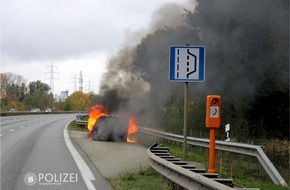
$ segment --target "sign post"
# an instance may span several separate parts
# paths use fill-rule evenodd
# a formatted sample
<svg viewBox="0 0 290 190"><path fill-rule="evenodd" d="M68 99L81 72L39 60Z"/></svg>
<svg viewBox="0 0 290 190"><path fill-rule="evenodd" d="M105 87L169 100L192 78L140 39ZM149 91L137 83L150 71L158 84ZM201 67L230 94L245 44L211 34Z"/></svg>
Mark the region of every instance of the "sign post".
<svg viewBox="0 0 290 190"><path fill-rule="evenodd" d="M187 109L188 105L187 101L188 89L188 82L185 82L184 85L184 122L183 120L184 124L183 133L184 137L183 148L183 160L186 161L187 159Z"/></svg>
<svg viewBox="0 0 290 190"><path fill-rule="evenodd" d="M183 150L183 160L187 161L187 102L188 86L188 82L203 82L205 75L205 48L201 46L171 46L169 52L170 56L169 63L169 80L173 82L184 82L184 124L183 133L184 137Z"/></svg>

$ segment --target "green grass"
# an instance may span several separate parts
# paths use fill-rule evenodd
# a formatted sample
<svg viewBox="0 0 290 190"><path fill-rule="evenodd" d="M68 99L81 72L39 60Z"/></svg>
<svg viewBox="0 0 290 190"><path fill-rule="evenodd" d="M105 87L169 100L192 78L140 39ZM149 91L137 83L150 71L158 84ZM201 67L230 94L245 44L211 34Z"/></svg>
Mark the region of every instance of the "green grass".
<svg viewBox="0 0 290 190"><path fill-rule="evenodd" d="M245 157L238 160L238 156L232 156L230 160L229 153L225 154L224 152L223 157L222 171L220 174L220 165L218 161L216 164L216 170L220 177L227 178L234 178L234 183L248 188L260 188L260 190L285 190L290 188L275 185L267 175L266 172L263 176L259 176L258 171L258 161L253 157L249 162ZM187 154L187 160L192 161L199 162L207 168L208 164L208 150L197 147L192 149L188 147ZM167 142L162 142L163 145L169 147L172 155L182 158L183 154L183 144L174 144ZM218 152L216 157L220 158L219 157L220 152Z"/></svg>
<svg viewBox="0 0 290 190"><path fill-rule="evenodd" d="M70 130L79 131L88 131L86 127L87 126L83 126L77 125L75 120L71 122L68 129Z"/></svg>
<svg viewBox="0 0 290 190"><path fill-rule="evenodd" d="M289 188L275 185L273 182L266 180L254 178L252 179L246 178L248 179L234 178L234 181L235 183L248 188L260 188L260 190L289 190Z"/></svg>
<svg viewBox="0 0 290 190"><path fill-rule="evenodd" d="M126 173L121 175L117 177L108 179L109 182L112 186L114 190L151 190L155 189L162 190L167 190L171 189L168 185L167 181L159 174L152 169L148 167L147 169L141 170L137 173Z"/></svg>
<svg viewBox="0 0 290 190"><path fill-rule="evenodd" d="M217 151L216 154L216 171L220 177L225 178L232 178L234 181L234 183L248 188L260 188L260 190L283 190L290 189L285 187L279 186L274 184L268 175L265 171L259 173L259 162L256 158L229 153L225 152ZM174 143L156 138L143 134L138 133L136 136L138 142L149 146L154 143L157 142L161 144L170 148L170 153L176 157L183 158L183 145L180 143ZM187 153L187 162L196 162L203 167L208 168L208 149L199 147L192 147L188 146ZM220 165L220 158L222 158L222 165Z"/></svg>

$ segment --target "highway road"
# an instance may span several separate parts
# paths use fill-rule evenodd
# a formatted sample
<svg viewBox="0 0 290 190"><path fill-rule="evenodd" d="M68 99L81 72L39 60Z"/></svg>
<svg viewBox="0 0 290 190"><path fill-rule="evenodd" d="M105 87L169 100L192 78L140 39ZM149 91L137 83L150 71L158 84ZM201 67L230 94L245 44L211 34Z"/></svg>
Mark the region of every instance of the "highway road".
<svg viewBox="0 0 290 190"><path fill-rule="evenodd" d="M35 115L19 116L1 117L1 130L0 134L1 144L1 190L21 190L30 189L35 190L66 189L75 190L94 189L97 183L103 189L111 189L102 177L97 170L93 170L92 178L89 177L88 170L82 159L73 146L65 132L65 127L69 122L75 118L75 114L47 114L43 115ZM96 176L95 182L91 182L91 179Z"/></svg>

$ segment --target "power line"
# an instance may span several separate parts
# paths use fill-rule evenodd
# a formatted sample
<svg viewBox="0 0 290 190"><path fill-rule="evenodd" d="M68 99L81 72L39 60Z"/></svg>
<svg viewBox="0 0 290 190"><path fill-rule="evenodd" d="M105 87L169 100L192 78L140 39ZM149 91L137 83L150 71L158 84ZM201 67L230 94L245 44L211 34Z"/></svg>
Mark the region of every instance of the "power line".
<svg viewBox="0 0 290 190"><path fill-rule="evenodd" d="M91 82L89 77L89 81L86 82L86 86L85 86L87 90L88 93L90 93L94 87L94 86Z"/></svg>
<svg viewBox="0 0 290 190"><path fill-rule="evenodd" d="M83 78L82 71L80 71L80 74L78 79L75 74L75 77L71 80L73 80L74 88L74 92L78 91L77 90L77 79L78 81L78 90L82 92L83 92Z"/></svg>
<svg viewBox="0 0 290 190"><path fill-rule="evenodd" d="M73 81L69 83L73 83L73 92L76 92L77 90L77 80L76 73L74 77L75 78L71 78L71 80L73 80ZM70 84L70 86L71 86L71 85Z"/></svg>
<svg viewBox="0 0 290 190"><path fill-rule="evenodd" d="M54 80L57 79L59 79L54 77L56 73L57 74L59 73L55 72L55 68L57 68L57 67L53 65L53 61L51 61L51 64L45 67L48 68L49 68L49 72L44 73L47 74L51 75L50 76L49 78L45 78L45 80L48 79L50 80L50 84L51 92L54 96Z"/></svg>
<svg viewBox="0 0 290 190"><path fill-rule="evenodd" d="M82 71L80 71L79 85L79 91L83 92L83 80Z"/></svg>

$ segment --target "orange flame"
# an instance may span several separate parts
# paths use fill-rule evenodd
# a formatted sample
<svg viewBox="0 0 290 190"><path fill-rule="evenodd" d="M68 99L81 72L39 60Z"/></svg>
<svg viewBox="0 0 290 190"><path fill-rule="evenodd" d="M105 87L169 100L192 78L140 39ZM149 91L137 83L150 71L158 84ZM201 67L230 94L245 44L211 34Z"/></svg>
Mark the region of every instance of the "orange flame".
<svg viewBox="0 0 290 190"><path fill-rule="evenodd" d="M98 104L94 106L91 109L89 114L88 125L87 127L89 132L92 132L94 126L96 122L100 117L104 116L108 116L108 114L104 107L102 105L98 105Z"/></svg>
<svg viewBox="0 0 290 190"><path fill-rule="evenodd" d="M129 123L127 135L127 142L136 142L136 139L131 135L137 132L138 130L138 125L136 123L135 118L133 115L132 118L131 116L129 120L128 124Z"/></svg>

